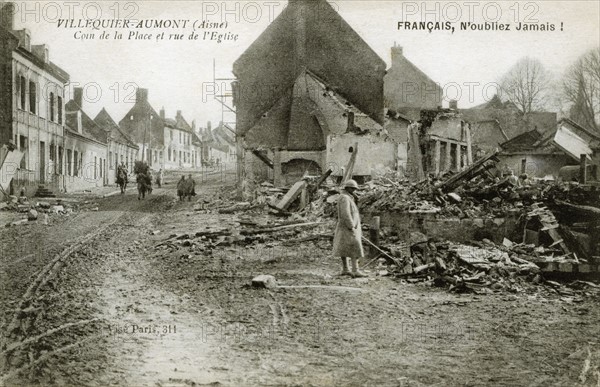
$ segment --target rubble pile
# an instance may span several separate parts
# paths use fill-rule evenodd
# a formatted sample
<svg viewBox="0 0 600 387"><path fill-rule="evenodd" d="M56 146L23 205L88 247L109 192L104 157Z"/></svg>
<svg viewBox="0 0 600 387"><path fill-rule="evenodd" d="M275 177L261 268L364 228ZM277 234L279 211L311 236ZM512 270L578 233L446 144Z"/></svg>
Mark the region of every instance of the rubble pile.
<svg viewBox="0 0 600 387"><path fill-rule="evenodd" d="M461 292L487 293L497 291L521 292L530 290L534 292L539 284L546 283L542 270L536 263L559 259L568 262L560 249L550 248L521 243L514 243L506 239L499 245L486 239L480 242L474 241L469 245L431 239L419 232L410 234L410 244L396 243L380 247L399 260L399 264L387 267L389 273L408 282L417 282L430 281L436 286L445 287L452 291ZM590 282L590 286L600 289L600 286ZM558 253L560 258L555 257Z"/></svg>
<svg viewBox="0 0 600 387"><path fill-rule="evenodd" d="M392 210L413 213L434 213L443 216L463 218L471 218L487 216L500 217L512 211L520 212L524 208L532 203L543 199L551 186L545 183L533 184L526 187L516 187L499 182L489 177L478 176L461 184L451 192L444 192L442 182L437 179L429 179L419 183L411 184L406 181L394 182L388 179L370 181L363 187L359 203L362 212L372 213L383 212Z"/></svg>
<svg viewBox="0 0 600 387"><path fill-rule="evenodd" d="M11 195L7 197L8 201L0 202L0 210L5 212L12 213L12 219L16 217L21 219L8 221L5 225L7 227L15 226L41 220L44 224L48 224L48 215L61 215L68 216L81 208L86 208L86 204L78 205L74 205L71 203L66 203L59 199L48 201L31 201L25 196L18 197Z"/></svg>

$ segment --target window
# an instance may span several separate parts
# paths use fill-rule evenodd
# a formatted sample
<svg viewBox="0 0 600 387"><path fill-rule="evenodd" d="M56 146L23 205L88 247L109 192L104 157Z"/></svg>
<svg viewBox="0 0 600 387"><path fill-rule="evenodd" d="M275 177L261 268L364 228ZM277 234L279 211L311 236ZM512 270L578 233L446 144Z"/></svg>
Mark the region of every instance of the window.
<svg viewBox="0 0 600 387"><path fill-rule="evenodd" d="M76 151L74 151L73 166L73 176L78 176L78 167L79 163L78 156L78 152Z"/></svg>
<svg viewBox="0 0 600 387"><path fill-rule="evenodd" d="M24 76L20 76L20 108L24 110L25 110L26 100L26 80Z"/></svg>
<svg viewBox="0 0 600 387"><path fill-rule="evenodd" d="M174 133L172 129L170 132L170 136L171 142L174 138Z"/></svg>
<svg viewBox="0 0 600 387"><path fill-rule="evenodd" d="M168 147L168 161L171 161L171 149L172 148Z"/></svg>
<svg viewBox="0 0 600 387"><path fill-rule="evenodd" d="M58 96L57 99L57 112L58 124L62 124L63 122L63 108L62 103L63 105L63 101L62 97Z"/></svg>
<svg viewBox="0 0 600 387"><path fill-rule="evenodd" d="M182 151L179 151L179 158L180 164L182 161L181 162L182 157Z"/></svg>
<svg viewBox="0 0 600 387"><path fill-rule="evenodd" d="M49 160L53 162L56 161L56 147L54 143L51 143L49 148Z"/></svg>
<svg viewBox="0 0 600 387"><path fill-rule="evenodd" d="M49 97L50 121L55 122L55 108L54 93L51 92Z"/></svg>
<svg viewBox="0 0 600 387"><path fill-rule="evenodd" d="M94 179L97 179L97 157L94 157Z"/></svg>
<svg viewBox="0 0 600 387"><path fill-rule="evenodd" d="M30 80L29 85L29 111L34 114L36 113L37 101L37 96L36 83Z"/></svg>
<svg viewBox="0 0 600 387"><path fill-rule="evenodd" d="M113 169L113 165L112 167L113 161L113 156L112 152L109 152L109 168Z"/></svg>
<svg viewBox="0 0 600 387"><path fill-rule="evenodd" d="M68 176L72 176L72 151L71 149L67 149L67 174Z"/></svg>
<svg viewBox="0 0 600 387"><path fill-rule="evenodd" d="M59 146L58 149L58 174L62 175L63 173L63 148Z"/></svg>
<svg viewBox="0 0 600 387"><path fill-rule="evenodd" d="M100 158L99 171L99 177L102 178L103 176L103 160L104 159Z"/></svg>

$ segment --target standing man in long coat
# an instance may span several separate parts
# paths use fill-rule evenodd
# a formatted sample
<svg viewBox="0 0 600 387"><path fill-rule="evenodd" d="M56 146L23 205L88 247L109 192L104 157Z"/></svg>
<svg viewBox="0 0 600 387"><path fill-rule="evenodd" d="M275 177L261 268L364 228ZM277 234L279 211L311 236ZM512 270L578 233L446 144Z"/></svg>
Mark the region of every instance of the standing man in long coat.
<svg viewBox="0 0 600 387"><path fill-rule="evenodd" d="M349 275L353 277L366 277L367 275L359 270L358 266L358 262L360 258L364 257L364 252L362 244L362 233L360 217L354 193L358 188L358 184L353 180L349 180L344 184L344 188L340 195L337 203L338 215L338 220L333 243L334 255L342 258L342 271L341 275ZM348 259L351 259L351 272L348 266Z"/></svg>

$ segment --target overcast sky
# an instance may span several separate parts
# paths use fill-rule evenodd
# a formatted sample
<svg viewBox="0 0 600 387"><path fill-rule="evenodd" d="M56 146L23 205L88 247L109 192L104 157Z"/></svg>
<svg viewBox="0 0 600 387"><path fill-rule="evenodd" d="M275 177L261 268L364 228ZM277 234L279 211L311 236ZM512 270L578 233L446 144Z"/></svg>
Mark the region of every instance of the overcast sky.
<svg viewBox="0 0 600 387"><path fill-rule="evenodd" d="M149 100L157 110L164 106L168 117L174 117L176 110L181 110L188 121L196 120L203 127L208 119L217 122L221 119L221 107L210 97L203 102L202 84L213 82L213 58L217 65L217 77L231 77L231 65L284 8L288 2L267 1L245 2L223 1L210 2L190 1L165 1L27 2L28 13L23 13L23 2L17 1L18 10L15 28L27 28L31 31L33 44L49 44L51 60L70 73L71 81L91 85L86 87L92 99L96 83L103 93L98 103L84 102L84 109L93 117L104 106L118 122L132 106L126 98L133 90L132 83L149 89ZM468 107L485 101L483 90L493 94L494 87L484 89L484 85L493 83L520 58L527 55L540 59L546 67L558 76L585 51L600 46L599 1L479 2L450 2L346 1L331 2L346 20L386 63L390 64L390 48L395 42L403 47L405 56L454 96L458 91L457 85L461 85L459 106ZM73 35L78 31L88 33L92 30L57 28L57 9L67 18L71 9L75 19L95 18L101 9L101 19L113 19L118 8L121 19L133 13L132 19L180 19L220 21L225 18L230 24L226 31L239 36L237 41L214 42L201 40L191 41L99 40L97 30L95 40L76 40ZM397 21L437 21L456 21L456 31L397 30ZM498 19L500 23L511 23L511 31L459 31L459 22L481 23ZM516 31L517 21L524 21L528 17L542 24L554 24L555 31ZM480 84L471 86L474 93L464 84L474 82ZM183 32L186 37L192 32L189 27ZM157 36L158 29L145 31ZM428 16L422 13L427 10L432 11Z"/></svg>

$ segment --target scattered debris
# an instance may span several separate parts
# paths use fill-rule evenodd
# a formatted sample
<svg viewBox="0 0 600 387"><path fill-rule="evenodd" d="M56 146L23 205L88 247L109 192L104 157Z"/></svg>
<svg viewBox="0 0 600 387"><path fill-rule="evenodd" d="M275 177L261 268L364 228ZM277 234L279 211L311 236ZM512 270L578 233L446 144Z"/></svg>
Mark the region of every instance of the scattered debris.
<svg viewBox="0 0 600 387"><path fill-rule="evenodd" d="M277 283L275 277L274 277L270 275L261 275L254 277L252 280L252 286L258 288L273 288L277 287Z"/></svg>

